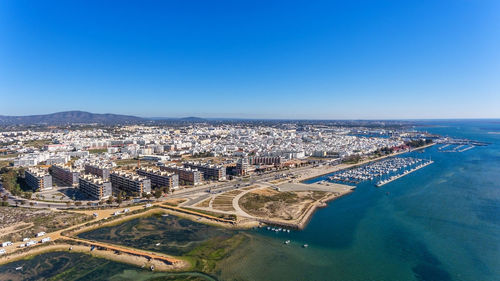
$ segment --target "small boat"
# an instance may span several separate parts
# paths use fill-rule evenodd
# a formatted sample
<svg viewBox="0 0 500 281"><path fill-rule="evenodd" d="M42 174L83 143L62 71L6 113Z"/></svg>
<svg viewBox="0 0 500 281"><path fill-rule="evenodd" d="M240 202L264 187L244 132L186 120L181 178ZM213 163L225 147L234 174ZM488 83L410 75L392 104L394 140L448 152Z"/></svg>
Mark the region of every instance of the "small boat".
<svg viewBox="0 0 500 281"><path fill-rule="evenodd" d="M284 244L289 245L291 241L290 240L286 240L284 243Z"/></svg>
<svg viewBox="0 0 500 281"><path fill-rule="evenodd" d="M154 245L159 246L161 245L161 243L157 243Z"/></svg>
<svg viewBox="0 0 500 281"><path fill-rule="evenodd" d="M304 244L303 247L304 248L308 248L308 244Z"/></svg>
<svg viewBox="0 0 500 281"><path fill-rule="evenodd" d="M151 271L154 271L154 265L151 265L150 268Z"/></svg>
<svg viewBox="0 0 500 281"><path fill-rule="evenodd" d="M15 270L18 271L22 270L23 266L18 266L20 267L16 267Z"/></svg>
<svg viewBox="0 0 500 281"><path fill-rule="evenodd" d="M163 214L162 217L168 217L170 215L168 214Z"/></svg>
<svg viewBox="0 0 500 281"><path fill-rule="evenodd" d="M291 230L287 229L287 233L290 233L290 231Z"/></svg>

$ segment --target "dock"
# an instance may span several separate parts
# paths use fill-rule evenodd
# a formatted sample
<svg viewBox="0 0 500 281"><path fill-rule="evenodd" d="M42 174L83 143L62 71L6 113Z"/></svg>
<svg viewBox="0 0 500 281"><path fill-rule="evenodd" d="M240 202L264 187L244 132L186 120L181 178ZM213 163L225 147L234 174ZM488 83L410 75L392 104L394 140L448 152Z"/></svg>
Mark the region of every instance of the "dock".
<svg viewBox="0 0 500 281"><path fill-rule="evenodd" d="M382 186L398 179L405 176L410 174L435 162L431 160L429 160L429 161L418 166L410 170L398 175L393 176L386 180L379 181L375 186L377 187L381 187Z"/></svg>

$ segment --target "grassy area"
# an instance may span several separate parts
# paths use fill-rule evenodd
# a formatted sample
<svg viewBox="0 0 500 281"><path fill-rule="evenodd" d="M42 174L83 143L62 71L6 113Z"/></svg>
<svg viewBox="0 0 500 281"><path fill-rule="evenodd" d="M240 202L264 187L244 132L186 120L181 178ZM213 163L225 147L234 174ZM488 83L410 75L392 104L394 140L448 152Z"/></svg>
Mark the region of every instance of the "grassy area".
<svg viewBox="0 0 500 281"><path fill-rule="evenodd" d="M24 147L28 147L33 146L31 147L41 148L46 145L51 144L52 144L52 140L50 139L46 139L42 140L32 140L24 142L23 145Z"/></svg>
<svg viewBox="0 0 500 281"><path fill-rule="evenodd" d="M241 197L240 203L246 210L251 211L256 211L260 209L265 207L267 203L276 202L281 202L289 204L293 204L299 201L297 194L290 192L281 192L271 195L259 194L250 192Z"/></svg>
<svg viewBox="0 0 500 281"><path fill-rule="evenodd" d="M41 231L50 232L65 228L80 223L91 220L93 216L91 216L69 212L58 212L47 210L38 210L26 208L14 207L0 207L0 221L2 221L2 225L0 229L0 234L1 240L5 240L18 241L25 237L32 237L37 233Z"/></svg>
<svg viewBox="0 0 500 281"><path fill-rule="evenodd" d="M299 218L303 211L314 202L324 198L327 192L319 191L279 192L272 190L265 190L259 193L253 192L244 195L239 202L240 206L248 213L259 217L278 218L278 219L291 220Z"/></svg>
<svg viewBox="0 0 500 281"><path fill-rule="evenodd" d="M13 153L11 154L4 154L6 155L2 154L0 155L0 159L9 158L13 158L18 156L20 154L18 153Z"/></svg>
<svg viewBox="0 0 500 281"><path fill-rule="evenodd" d="M0 161L0 169L1 169L5 167L9 167L10 165L10 161Z"/></svg>
<svg viewBox="0 0 500 281"><path fill-rule="evenodd" d="M107 152L107 148L102 148L104 149L90 149L88 150L90 154L98 154Z"/></svg>
<svg viewBox="0 0 500 281"><path fill-rule="evenodd" d="M198 207L209 207L209 204L211 200L211 198L208 198L204 200L196 205Z"/></svg>
<svg viewBox="0 0 500 281"><path fill-rule="evenodd" d="M235 220L236 219L234 215L230 215L213 212L209 211L196 209L192 208L182 207L182 209L185 209L194 212L211 216L219 218L227 219L231 220Z"/></svg>
<svg viewBox="0 0 500 281"><path fill-rule="evenodd" d="M217 271L217 264L222 260L228 257L231 253L233 251L243 243L249 239L248 237L243 234L237 234L227 239L226 238L218 237L212 239L204 243L198 247L194 249L184 256L189 259L193 266L192 270L195 271L206 272L204 273L212 274Z"/></svg>

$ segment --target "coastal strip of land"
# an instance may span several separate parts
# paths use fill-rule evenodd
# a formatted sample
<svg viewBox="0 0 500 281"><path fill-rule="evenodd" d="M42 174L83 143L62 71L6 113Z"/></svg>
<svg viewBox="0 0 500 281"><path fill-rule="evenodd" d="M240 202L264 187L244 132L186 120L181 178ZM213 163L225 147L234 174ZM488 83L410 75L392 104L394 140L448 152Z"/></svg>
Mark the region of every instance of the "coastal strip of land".
<svg viewBox="0 0 500 281"><path fill-rule="evenodd" d="M323 176L329 174L339 171L363 165L372 162L378 161L387 158L396 156L407 153L424 149L432 146L437 143L431 143L429 144L414 148L410 151L402 151L395 153L374 158L368 159L363 160L357 163L349 164L341 164L334 166L327 166L319 167L314 170L309 171L304 173L301 173L297 179L297 180L302 182Z"/></svg>

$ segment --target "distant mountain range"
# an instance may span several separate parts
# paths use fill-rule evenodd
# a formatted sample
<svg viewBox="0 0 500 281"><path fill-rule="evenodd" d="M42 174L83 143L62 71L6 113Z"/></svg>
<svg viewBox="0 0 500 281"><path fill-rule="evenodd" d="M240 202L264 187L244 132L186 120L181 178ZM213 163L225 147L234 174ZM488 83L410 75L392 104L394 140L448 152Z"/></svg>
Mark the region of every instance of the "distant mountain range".
<svg viewBox="0 0 500 281"><path fill-rule="evenodd" d="M76 123L89 124L97 123L98 124L113 124L136 123L147 121L146 119L140 117L124 115L110 114L97 114L81 111L65 111L67 112L62 112L40 115L18 116L0 116L0 125L36 125L40 124L51 125L72 124Z"/></svg>
<svg viewBox="0 0 500 281"><path fill-rule="evenodd" d="M67 111L63 112L59 112L50 114L21 116L6 116L0 115L0 125L53 125L76 124L101 124L105 125L122 124L133 124L151 122L205 122L205 119L197 117L173 118L168 118L164 117L160 118L145 118L127 115L109 114L98 114L81 111Z"/></svg>

